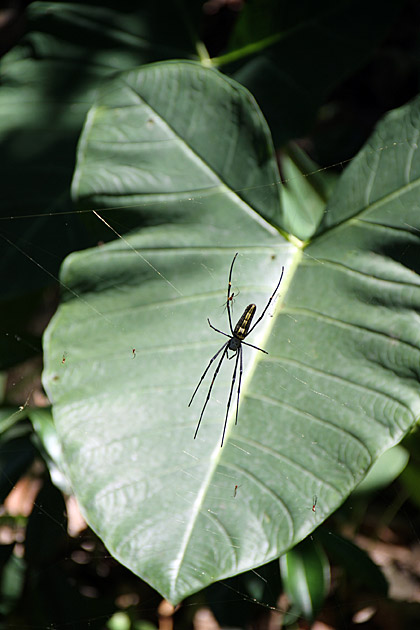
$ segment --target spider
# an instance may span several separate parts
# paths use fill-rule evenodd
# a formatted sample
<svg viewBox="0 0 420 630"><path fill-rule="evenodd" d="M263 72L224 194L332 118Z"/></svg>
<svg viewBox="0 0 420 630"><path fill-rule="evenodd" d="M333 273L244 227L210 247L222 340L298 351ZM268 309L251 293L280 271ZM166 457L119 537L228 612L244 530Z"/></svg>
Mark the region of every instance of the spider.
<svg viewBox="0 0 420 630"><path fill-rule="evenodd" d="M251 327L251 323L256 311L256 304L250 304L246 307L242 315L239 319L235 327L233 329L230 305L233 296L230 292L233 267L238 254L236 253L231 264L229 275L226 304L228 313L229 326L231 334L227 334L213 326L208 318L207 320L209 325L212 329L229 338L210 360L192 396L188 406L190 406L200 386L212 364L218 356L223 353L216 367L198 423L195 431L194 438L196 438L206 407L210 398L212 389L224 358L226 357L230 360L236 357L235 366L233 372L221 442L221 447L223 446L229 411L231 403L232 395L239 365L239 378L238 382L235 424L237 424L240 392L243 369L243 354L242 345L247 345L264 353L268 354L265 350L244 341L244 340L254 329L263 318L279 287L284 273L284 267L282 267L281 275L277 285L262 313L255 323ZM229 357L229 349L234 353Z"/></svg>

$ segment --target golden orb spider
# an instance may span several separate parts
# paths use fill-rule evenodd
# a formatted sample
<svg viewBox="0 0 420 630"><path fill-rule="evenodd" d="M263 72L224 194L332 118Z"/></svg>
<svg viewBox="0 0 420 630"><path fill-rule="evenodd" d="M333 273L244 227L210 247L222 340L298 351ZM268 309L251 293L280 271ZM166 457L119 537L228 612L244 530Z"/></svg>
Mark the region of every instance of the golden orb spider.
<svg viewBox="0 0 420 630"><path fill-rule="evenodd" d="M242 344L247 345L264 353L268 354L265 350L244 341L244 340L254 329L263 318L279 287L284 273L284 265L278 283L262 313L255 323L251 326L252 320L256 311L256 304L249 304L245 309L234 328L233 329L230 304L234 295L230 293L233 267L238 254L236 253L231 264L229 275L226 304L231 335L227 334L213 326L208 318L207 320L209 325L212 329L228 338L228 340L216 353L210 360L192 396L188 406L190 406L199 388L214 360L222 353L213 376L201 414L195 431L194 438L196 438L206 407L210 398L212 389L224 358L226 357L230 360L236 357L235 366L233 372L221 442L221 448L223 445L232 395L239 365L239 377L237 393L237 399L235 423L237 425L240 392L243 369L243 355ZM230 358L228 354L230 349L234 353Z"/></svg>

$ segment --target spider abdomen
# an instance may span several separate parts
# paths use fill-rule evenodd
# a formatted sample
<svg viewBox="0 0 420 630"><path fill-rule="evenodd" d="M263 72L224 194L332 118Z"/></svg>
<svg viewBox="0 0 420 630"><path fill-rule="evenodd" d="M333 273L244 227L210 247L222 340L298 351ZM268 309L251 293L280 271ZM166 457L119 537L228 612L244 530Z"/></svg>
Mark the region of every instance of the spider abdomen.
<svg viewBox="0 0 420 630"><path fill-rule="evenodd" d="M251 322L256 310L256 304L249 304L245 309L243 313L237 323L234 329L233 335L242 341L247 335L251 324Z"/></svg>

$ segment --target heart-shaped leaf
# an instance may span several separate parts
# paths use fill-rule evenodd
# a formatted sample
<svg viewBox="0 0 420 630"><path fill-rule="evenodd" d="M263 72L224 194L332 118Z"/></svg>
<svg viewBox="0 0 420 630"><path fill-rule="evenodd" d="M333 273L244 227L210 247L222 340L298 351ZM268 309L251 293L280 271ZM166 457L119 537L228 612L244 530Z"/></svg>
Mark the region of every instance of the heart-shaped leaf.
<svg viewBox="0 0 420 630"><path fill-rule="evenodd" d="M417 247L420 224L416 186L420 164L415 139L420 127L418 102L390 115L338 182L321 224L312 224L319 232L304 244L283 226L311 224L283 216L278 173L268 129L250 93L234 82L194 63L167 63L125 73L109 83L88 116L80 144L72 192L103 221L111 234L125 235L111 243L69 256L60 276L68 291L45 336L46 367L43 380L49 395L69 477L87 519L118 559L174 602L212 582L267 562L299 542L346 498L380 453L396 443L417 419L420 409L418 381L420 335L416 310L420 303ZM229 330L224 311L229 268L237 251L232 280L234 321L248 303L255 303L260 315L285 268L279 295L248 340L269 354L244 346L244 366L238 424L233 403L223 449L220 441L234 361L224 361L196 439L192 438L211 378L209 373L190 408L188 403L204 369L226 338L210 329L205 319L227 334ZM391 148L391 138L408 139ZM316 511L311 510L313 495L318 497ZM288 198L287 208L300 211Z"/></svg>

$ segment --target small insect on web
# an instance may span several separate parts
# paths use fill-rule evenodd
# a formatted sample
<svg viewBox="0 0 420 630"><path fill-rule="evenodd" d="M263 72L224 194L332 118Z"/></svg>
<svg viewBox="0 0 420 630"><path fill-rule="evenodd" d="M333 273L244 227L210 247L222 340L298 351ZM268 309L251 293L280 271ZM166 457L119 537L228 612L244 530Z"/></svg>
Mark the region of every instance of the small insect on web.
<svg viewBox="0 0 420 630"><path fill-rule="evenodd" d="M212 329L228 338L228 340L217 352L210 360L192 396L188 406L190 406L199 388L212 364L218 356L222 353L221 357L216 367L198 423L195 431L194 438L196 438L206 407L210 398L213 386L224 358L232 359L236 357L232 378L221 442L221 448L223 445L230 406L234 387L239 366L239 374L236 409L235 424L237 424L240 393L243 368L243 352L242 345L246 345L267 354L269 354L264 350L244 341L244 340L254 329L263 318L267 311L281 283L284 272L284 267L282 267L281 275L279 281L261 315L251 327L252 320L256 311L256 304L250 304L246 307L242 315L239 319L235 327L232 326L231 303L234 293L231 294L231 285L233 267L238 254L236 253L231 264L229 275L226 304L227 307L229 326L231 333L230 335L214 327L208 318L208 324ZM229 350L233 351L233 355L229 357Z"/></svg>
<svg viewBox="0 0 420 630"><path fill-rule="evenodd" d="M234 299L238 296L240 292L238 290L236 293L234 292L228 297L222 305L224 307L224 311L228 310L227 309L228 304L230 304L232 309L232 313L233 313Z"/></svg>

